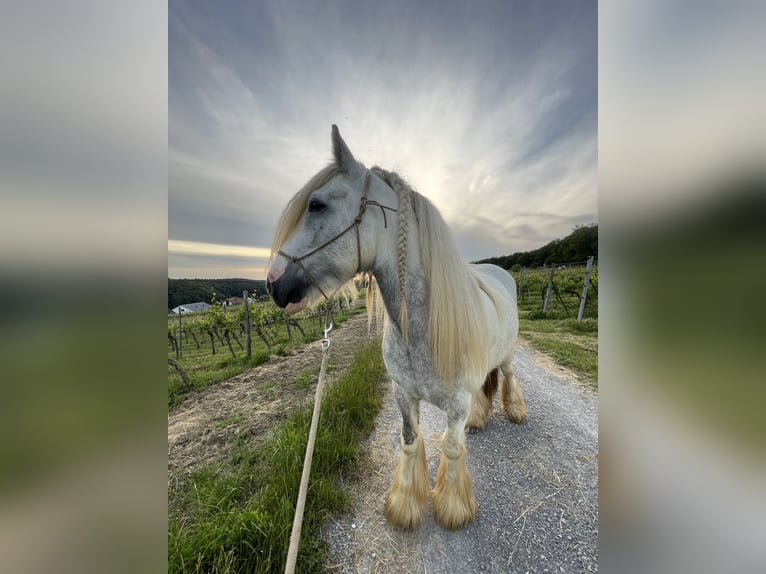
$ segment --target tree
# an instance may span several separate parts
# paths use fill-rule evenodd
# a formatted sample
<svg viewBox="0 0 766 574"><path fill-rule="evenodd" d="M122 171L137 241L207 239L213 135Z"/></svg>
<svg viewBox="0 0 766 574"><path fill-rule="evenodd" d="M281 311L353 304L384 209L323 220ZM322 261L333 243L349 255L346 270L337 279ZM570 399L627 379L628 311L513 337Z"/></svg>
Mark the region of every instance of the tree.
<svg viewBox="0 0 766 574"><path fill-rule="evenodd" d="M598 223L592 223L585 225L578 225L574 227L571 233L562 239L556 239L534 250L523 252L517 252L511 255L493 257L481 260L475 263L491 263L509 270L516 265L527 267L539 267L545 264L551 264L583 262L589 257L598 255Z"/></svg>

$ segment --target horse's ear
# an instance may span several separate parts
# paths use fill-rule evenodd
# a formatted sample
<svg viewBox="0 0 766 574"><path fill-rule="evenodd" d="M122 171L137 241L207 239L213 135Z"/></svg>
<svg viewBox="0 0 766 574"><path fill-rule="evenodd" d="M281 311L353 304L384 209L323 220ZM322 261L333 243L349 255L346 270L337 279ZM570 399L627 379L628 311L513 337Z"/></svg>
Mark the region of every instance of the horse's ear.
<svg viewBox="0 0 766 574"><path fill-rule="evenodd" d="M354 158L350 150L340 135L337 125L332 124L332 140L334 157L336 164L340 169L342 173L351 174L355 174L360 171L360 167Z"/></svg>

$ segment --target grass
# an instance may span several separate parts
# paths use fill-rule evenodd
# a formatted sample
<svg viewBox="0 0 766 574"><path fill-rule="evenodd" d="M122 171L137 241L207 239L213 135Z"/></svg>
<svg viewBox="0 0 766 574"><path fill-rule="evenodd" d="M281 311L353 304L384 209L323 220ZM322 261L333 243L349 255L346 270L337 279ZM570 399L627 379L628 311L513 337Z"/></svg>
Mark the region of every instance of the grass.
<svg viewBox="0 0 766 574"><path fill-rule="evenodd" d="M588 384L594 388L598 388L598 325L596 319L584 319L582 323L578 323L573 319L520 319L520 334L531 343L533 347L549 355L558 363L570 369L576 373Z"/></svg>
<svg viewBox="0 0 766 574"><path fill-rule="evenodd" d="M312 373L310 371L304 370L297 376L293 383L294 387L299 390L308 388L311 386L313 379Z"/></svg>
<svg viewBox="0 0 766 574"><path fill-rule="evenodd" d="M219 467L205 467L184 478L173 478L169 488L168 572L183 572L281 572L285 561L311 417L311 406L306 406L297 410L264 441L254 446L246 433L240 438L228 461ZM350 497L338 483L357 463L359 442L371 432L380 404L380 380L385 373L379 339L359 350L348 370L335 381L329 382L324 395L305 512L298 564L301 572L320 572L328 555L326 547L319 537L319 526L326 517L347 508Z"/></svg>
<svg viewBox="0 0 766 574"><path fill-rule="evenodd" d="M218 430L226 428L242 421L246 418L244 415L235 415L217 423L214 425L214 429Z"/></svg>

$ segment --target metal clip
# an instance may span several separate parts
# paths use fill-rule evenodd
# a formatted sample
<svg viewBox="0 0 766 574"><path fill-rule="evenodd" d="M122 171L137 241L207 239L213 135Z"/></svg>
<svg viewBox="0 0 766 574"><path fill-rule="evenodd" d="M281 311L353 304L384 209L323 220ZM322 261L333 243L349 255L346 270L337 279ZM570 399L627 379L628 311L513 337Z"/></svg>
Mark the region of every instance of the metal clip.
<svg viewBox="0 0 766 574"><path fill-rule="evenodd" d="M331 320L330 323L324 330L324 337L322 341L322 347L323 351L328 349L330 345L330 341L328 336L333 327L333 324Z"/></svg>

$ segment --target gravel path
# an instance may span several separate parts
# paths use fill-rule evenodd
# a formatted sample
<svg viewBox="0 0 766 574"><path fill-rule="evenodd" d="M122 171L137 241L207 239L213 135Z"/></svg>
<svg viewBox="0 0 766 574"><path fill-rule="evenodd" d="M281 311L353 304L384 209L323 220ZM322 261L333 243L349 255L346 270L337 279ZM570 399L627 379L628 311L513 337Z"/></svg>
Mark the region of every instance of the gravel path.
<svg viewBox="0 0 766 574"><path fill-rule="evenodd" d="M450 532L439 527L430 513L417 530L396 532L387 525L382 513L384 499L398 459L400 418L388 385L385 401L374 432L364 445L366 454L361 471L351 485L355 506L347 516L326 525L322 536L331 544L328 572L416 572L441 573L464 572L589 572L598 570L598 448L597 395L581 386L537 352L522 344L516 352L515 367L529 413L527 422L519 426L508 423L495 401L495 410L484 430L467 436L468 464L479 509L477 519L462 531ZM446 425L446 414L423 401L420 409L431 480L435 477L438 461L440 436Z"/></svg>

